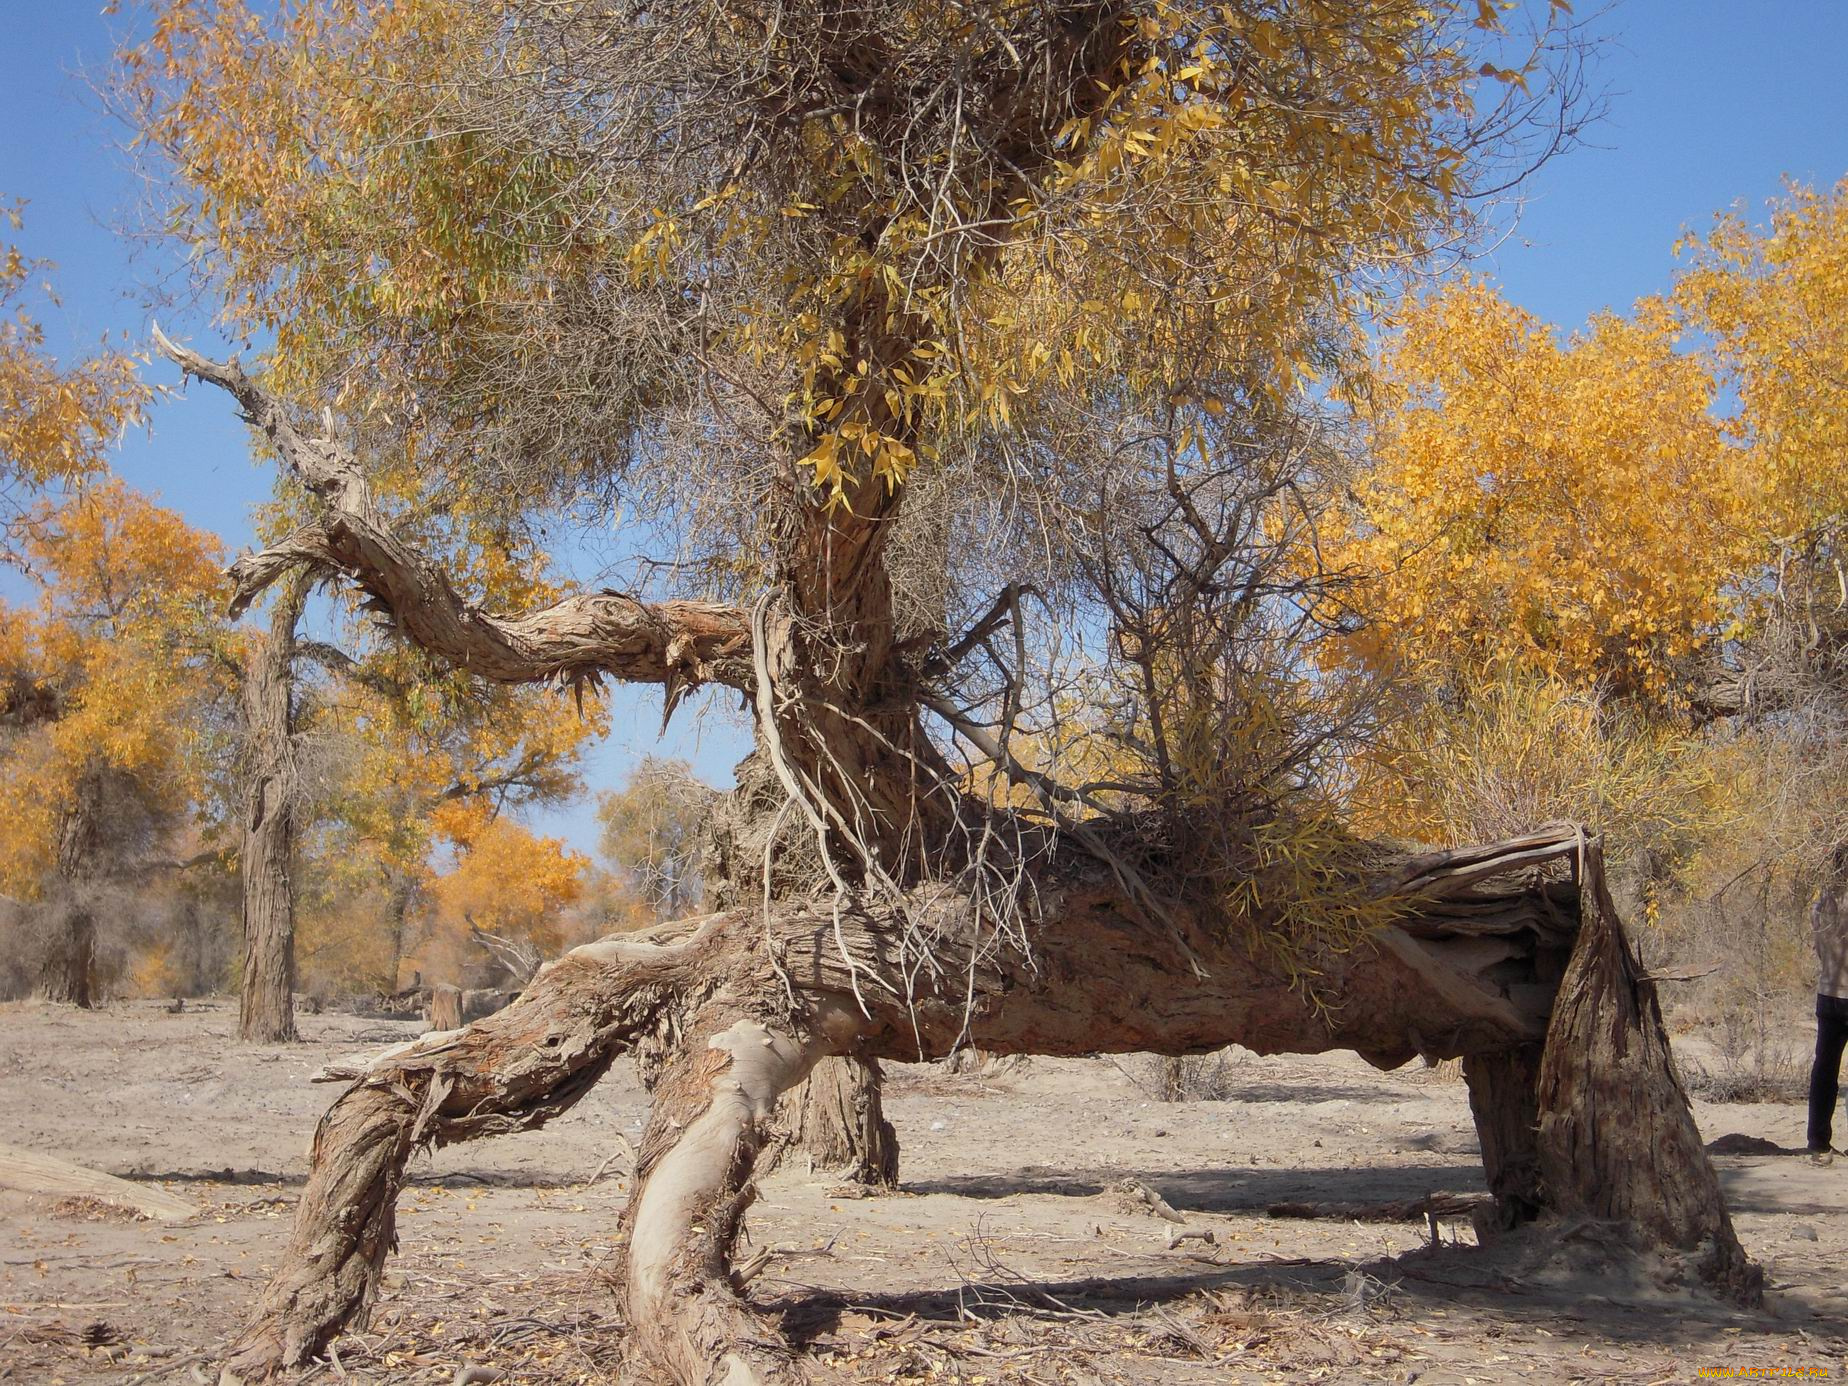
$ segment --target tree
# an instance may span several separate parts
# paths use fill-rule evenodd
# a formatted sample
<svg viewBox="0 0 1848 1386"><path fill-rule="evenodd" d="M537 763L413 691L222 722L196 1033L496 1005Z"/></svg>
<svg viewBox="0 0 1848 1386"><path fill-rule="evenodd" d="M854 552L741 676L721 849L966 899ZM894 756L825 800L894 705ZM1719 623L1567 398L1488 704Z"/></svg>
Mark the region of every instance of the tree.
<svg viewBox="0 0 1848 1386"><path fill-rule="evenodd" d="M301 797L296 762L295 631L307 600L310 574L304 569L283 580L272 601L268 638L253 644L245 666L242 692L248 765L241 861L244 958L240 996L239 1035L247 1042L280 1043L294 1040L295 932L294 856Z"/></svg>
<svg viewBox="0 0 1848 1386"><path fill-rule="evenodd" d="M140 420L151 393L138 379L134 359L108 349L71 367L60 367L45 351L45 333L29 302L34 276L50 272L50 264L27 258L16 245L0 241L0 493L9 555L19 524L35 501L49 488L80 481L105 471L107 451L123 429ZM20 230L22 204L0 204L0 218Z"/></svg>
<svg viewBox="0 0 1848 1386"><path fill-rule="evenodd" d="M645 755L622 790L600 795L601 850L640 894L657 921L676 919L705 904L701 864L716 792L698 780L684 761L665 761ZM819 1061L803 1081L784 1096L782 1107L794 1144L846 1181L878 1188L896 1186L899 1150L895 1129L884 1117L877 1060L830 1056ZM737 907L735 883L726 883L712 905ZM658 1074L645 1064L643 1077L650 1085Z"/></svg>
<svg viewBox="0 0 1848 1386"><path fill-rule="evenodd" d="M18 553L40 594L34 606L0 609L0 649L4 649L7 737L0 751L0 778L15 809L0 852L0 881L9 894L45 901L51 920L38 989L43 997L89 1007L95 999L96 926L92 896L105 881L141 864L206 793L217 705L227 690L226 657L212 607L223 593L216 541L115 482L103 482L60 502L41 501L24 516Z"/></svg>
<svg viewBox="0 0 1848 1386"><path fill-rule="evenodd" d="M499 816L567 799L582 788L576 765L585 743L605 728L601 713L588 708L585 715L550 691L499 686L480 688L433 670L428 662L355 631L359 658L321 645L313 653L337 678L308 732L318 743L324 778L309 853L317 874L317 898L310 915L316 951L341 953L345 984L396 990L404 958L414 946L414 916L437 880L432 858L475 838L474 815Z"/></svg>
<svg viewBox="0 0 1848 1386"><path fill-rule="evenodd" d="M1675 287L1673 303L1738 402L1731 423L1755 485L1751 561L1738 575L1737 657L1713 682L1706 701L1716 714L1740 714L1749 729L1774 734L1773 755L1785 768L1769 777L1766 820L1774 825L1772 857L1792 862L1800 879L1816 880L1848 833L1842 793L1848 782L1848 483L1848 182L1827 191L1795 187L1771 205L1768 226L1754 227L1738 214L1720 216L1709 234L1682 242L1689 261Z"/></svg>
<svg viewBox="0 0 1848 1386"><path fill-rule="evenodd" d="M167 342L187 374L229 391L317 503L312 523L235 567L245 599L298 561L340 571L421 648L487 681L660 684L669 714L690 687L729 688L754 708L757 751L721 814L714 858L737 908L567 953L500 1016L373 1063L327 1115L289 1250L226 1370L249 1377L318 1351L372 1292L410 1149L543 1123L642 1036L672 1035L626 1216L628 1331L637 1356L680 1381L789 1379L790 1359L741 1301L726 1268L776 1101L824 1056L933 1057L968 1042L999 1052L1355 1048L1380 1063L1464 1053L1494 1188L1511 1217L1543 1208L1618 1216L1746 1294L1753 1283L1668 1059L1658 1011L1603 890L1598 846L1571 829L1409 859L1345 831L1336 810L1350 690L1314 660L1328 576L1298 564L1330 450L1302 382L1349 371L1369 277L1467 228L1467 195L1570 134L1533 123L1562 93L1544 72L1555 7L1531 47L1499 34L1493 6L1079 4L981 7L966 24L889 8L784 7L775 18L704 0L618 16L598 6L344 3L262 24L238 6L180 6L134 74L148 126L181 175L175 223L319 358L312 382L352 381L351 403L415 422L414 484L373 482L359 446L265 384ZM587 592L514 616L468 601L400 524L453 496L522 535L588 502L671 544L666 593ZM1121 742L1127 770L1107 785L1052 780L1012 754L1076 695ZM965 793L979 760L1033 791L1026 809Z"/></svg>
<svg viewBox="0 0 1848 1386"><path fill-rule="evenodd" d="M1564 337L1477 281L1461 280L1402 309L1355 410L1365 438L1364 460L1320 555L1351 578L1328 615L1347 627L1329 654L1390 678L1392 707L1357 763L1356 811L1376 829L1450 843L1511 835L1523 824L1568 818L1604 833L1612 858L1640 867L1649 902L1710 817L1710 774L1688 732L1736 616L1736 590L1756 548L1750 532L1756 492L1750 467L1715 409L1718 384L1711 363L1680 349L1678 321L1663 301L1644 300L1629 317L1602 313L1584 331Z"/></svg>
<svg viewBox="0 0 1848 1386"><path fill-rule="evenodd" d="M1480 282L1463 281L1409 308L1384 348L1374 390L1362 409L1368 433L1367 465L1355 482L1344 532L1330 536L1327 561L1357 577L1350 603L1363 619L1347 650L1367 662L1440 685L1473 668L1559 678L1663 708L1692 696L1692 675L1716 654L1732 612L1731 587L1746 564L1754 487L1714 408L1718 386L1706 362L1676 349L1677 324L1665 303L1644 301L1629 319L1606 313L1567 341Z"/></svg>
<svg viewBox="0 0 1848 1386"><path fill-rule="evenodd" d="M644 756L629 776L624 788L598 796L599 849L658 920L676 919L701 906L705 890L701 876L702 840L716 792L697 778L686 761Z"/></svg>
<svg viewBox="0 0 1848 1386"><path fill-rule="evenodd" d="M557 956L563 948L562 916L582 898L587 860L559 839L537 836L476 798L442 805L432 816L436 833L450 844L456 859L453 869L434 878L428 888L432 906L430 928L419 952L427 976L459 982L466 960L480 952L475 940L480 934L510 945L533 961ZM522 974L505 979L517 987L526 983L532 969L522 965Z"/></svg>

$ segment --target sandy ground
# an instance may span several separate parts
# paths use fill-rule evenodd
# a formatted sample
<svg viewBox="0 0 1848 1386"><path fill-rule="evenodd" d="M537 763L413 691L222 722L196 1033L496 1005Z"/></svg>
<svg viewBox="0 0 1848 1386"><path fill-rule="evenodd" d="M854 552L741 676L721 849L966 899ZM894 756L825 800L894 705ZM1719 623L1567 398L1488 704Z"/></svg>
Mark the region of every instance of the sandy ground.
<svg viewBox="0 0 1848 1386"><path fill-rule="evenodd" d="M1848 1372L1847 1160L1827 1169L1793 1157L1718 1158L1740 1236L1772 1286L1769 1313L1736 1313L1634 1272L1586 1277L1603 1253L1594 1236L1477 1249L1467 1228L1446 1227L1437 1247L1421 1225L1274 1219L1265 1210L1281 1201L1371 1202L1482 1187L1464 1085L1415 1068L1382 1075L1355 1058L1237 1057L1228 1101L1157 1104L1109 1061L1040 1061L997 1077L954 1078L927 1067L894 1069L887 1107L904 1143L902 1192L863 1199L792 1157L767 1182L748 1235L773 1254L751 1293L802 1344L818 1381L1193 1383L1240 1381L1686 1381L1698 1376ZM235 1331L284 1241L315 1119L337 1090L306 1081L327 1060L406 1038L419 1027L332 1015L302 1017L307 1042L275 1051L233 1044L227 1003L204 1003L176 1016L140 1003L94 1013L0 1005L0 1140L162 1185L199 1205L196 1220L168 1226L0 1189L0 1382L205 1381L215 1349ZM319 1382L448 1382L463 1363L501 1368L506 1384L618 1380L622 1330L610 1291L611 1241L628 1186L624 1135L639 1134L647 1099L622 1069L570 1114L539 1133L480 1142L417 1159L401 1207L400 1240L373 1323L306 1376ZM1738 1132L1800 1146L1804 1113L1792 1104L1698 1106L1706 1137ZM1142 1179L1216 1242L1167 1247L1166 1225L1109 1194L1125 1176Z"/></svg>

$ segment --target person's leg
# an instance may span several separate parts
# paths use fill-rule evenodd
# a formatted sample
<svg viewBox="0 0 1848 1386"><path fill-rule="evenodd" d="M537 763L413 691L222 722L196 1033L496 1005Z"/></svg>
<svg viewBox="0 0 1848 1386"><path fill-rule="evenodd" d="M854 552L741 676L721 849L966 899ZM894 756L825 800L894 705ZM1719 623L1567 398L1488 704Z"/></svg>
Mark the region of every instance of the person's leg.
<svg viewBox="0 0 1848 1386"><path fill-rule="evenodd" d="M1817 1039L1809 1092L1808 1148L1812 1151L1827 1151L1831 1145L1834 1106L1838 1096L1840 1063L1848 1040L1848 1001L1818 996L1817 1001Z"/></svg>

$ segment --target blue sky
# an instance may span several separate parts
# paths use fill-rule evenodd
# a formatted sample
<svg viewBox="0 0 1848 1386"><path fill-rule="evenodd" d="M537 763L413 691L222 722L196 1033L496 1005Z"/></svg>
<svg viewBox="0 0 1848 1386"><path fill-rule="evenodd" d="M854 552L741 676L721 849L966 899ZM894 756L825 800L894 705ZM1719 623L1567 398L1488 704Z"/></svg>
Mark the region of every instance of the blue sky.
<svg viewBox="0 0 1848 1386"><path fill-rule="evenodd" d="M1838 0L1627 0L1590 19L1606 41L1596 63L1595 83L1609 94L1610 115L1587 133L1588 145L1544 168L1525 189L1519 219L1477 267L1497 278L1515 301L1565 327L1664 287L1673 268L1670 246L1684 230L1704 227L1721 208L1742 206L1755 216L1788 178L1830 186L1848 174L1848 83L1841 71L1848 44L1848 4ZM28 199L25 251L55 261L62 307L44 314L53 349L81 353L102 338L143 344L150 315L207 349L225 345L184 305L147 308L149 293L171 271L158 246L138 245L117 230L135 224L140 189L119 146L123 133L104 116L81 74L108 59L112 30L98 0L0 0L0 197ZM114 462L122 475L237 548L250 542L250 509L269 495L270 476L248 460L245 435L223 398L197 391L158 406L151 429L125 438ZM679 713L667 743L657 743L659 696L646 691L619 697L611 738L592 755L591 784L615 785L640 754L652 750L688 756L708 778L725 784L746 743L736 722ZM588 805L546 816L539 825L589 848L595 839Z"/></svg>

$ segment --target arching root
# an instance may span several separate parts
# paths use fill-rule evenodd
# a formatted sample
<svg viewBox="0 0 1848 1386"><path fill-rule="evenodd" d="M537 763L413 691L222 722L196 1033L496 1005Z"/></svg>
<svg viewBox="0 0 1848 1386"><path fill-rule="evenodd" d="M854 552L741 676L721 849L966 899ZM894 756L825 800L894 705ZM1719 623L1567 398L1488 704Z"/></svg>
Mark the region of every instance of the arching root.
<svg viewBox="0 0 1848 1386"><path fill-rule="evenodd" d="M800 1082L826 1050L825 1042L740 1015L734 1005L714 1004L690 1023L688 1042L663 1075L641 1151L637 1194L626 1216L629 1238L626 1302L632 1349L647 1365L665 1369L677 1382L752 1386L796 1379L791 1356L780 1334L757 1318L742 1301L730 1275L731 1253L743 1214L755 1197L751 1177L768 1138L780 1095Z"/></svg>
<svg viewBox="0 0 1848 1386"><path fill-rule="evenodd" d="M417 1147L536 1127L575 1104L626 1047L661 1023L667 1009L700 985L702 959L717 929L710 921L694 921L676 934L606 940L577 949L543 972L512 1007L460 1030L436 1033L373 1058L323 1118L314 1135L310 1176L298 1207L289 1246L248 1327L232 1346L221 1373L222 1384L261 1381L280 1368L306 1363L367 1309L395 1237L395 1206L408 1160Z"/></svg>

